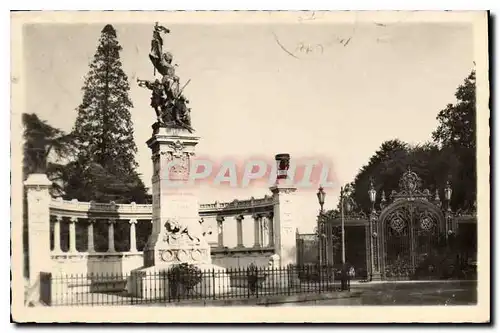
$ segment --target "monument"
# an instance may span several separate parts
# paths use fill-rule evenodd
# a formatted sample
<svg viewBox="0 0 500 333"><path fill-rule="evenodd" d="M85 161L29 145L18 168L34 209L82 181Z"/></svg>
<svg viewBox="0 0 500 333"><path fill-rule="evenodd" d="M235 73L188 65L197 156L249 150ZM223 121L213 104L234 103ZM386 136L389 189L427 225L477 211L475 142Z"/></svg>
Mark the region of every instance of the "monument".
<svg viewBox="0 0 500 333"><path fill-rule="evenodd" d="M229 291L230 281L225 268L211 264L210 246L205 239L201 225L203 220L199 217L197 196L195 186L189 186L190 161L195 155L195 148L200 138L193 135L194 130L191 125L190 110L187 106L189 102L182 93L189 80L181 89L179 77L175 76L175 68L172 64L173 57L171 53L163 51L163 41L162 34L167 34L171 31L157 23L154 27L149 57L153 65L155 75L159 74L162 78L149 81L138 79L139 86L152 90L151 106L155 111L157 119L153 126L152 136L147 143L152 152L153 169L152 184L153 207L152 212L152 231L144 250L144 263L142 268L132 271L128 289L134 296L143 298L166 297L170 291L168 279L159 278L176 264L186 263L192 264L205 272L199 285L195 288L209 294L221 294Z"/></svg>
<svg viewBox="0 0 500 333"><path fill-rule="evenodd" d="M297 213L297 203L295 197L296 188L289 178L288 171L290 164L290 155L285 153L275 155L277 166L277 178L275 184L269 188L273 195L275 205L274 209L276 233L275 234L275 239L276 253L279 259L279 266L284 267L296 263L296 232L295 217Z"/></svg>

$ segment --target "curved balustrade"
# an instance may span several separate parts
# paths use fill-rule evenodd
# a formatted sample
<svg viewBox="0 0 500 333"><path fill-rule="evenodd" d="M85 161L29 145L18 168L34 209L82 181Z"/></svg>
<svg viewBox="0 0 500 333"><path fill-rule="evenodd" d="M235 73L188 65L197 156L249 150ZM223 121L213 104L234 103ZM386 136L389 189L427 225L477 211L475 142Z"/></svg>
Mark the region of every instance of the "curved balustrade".
<svg viewBox="0 0 500 333"><path fill-rule="evenodd" d="M274 205L274 198L266 195L264 198L257 199L253 198L246 200L235 200L231 202L223 202L221 203L216 201L215 203L203 204L200 205L200 213L208 213L214 211L233 210L237 210L241 209L242 210L250 208L256 208L270 206Z"/></svg>
<svg viewBox="0 0 500 333"><path fill-rule="evenodd" d="M88 218L107 218L130 219L151 219L152 211L152 204L138 204L134 203L126 204L107 203L85 202L80 202L75 199L70 201L58 198L52 200L50 204L50 209L51 215L56 215L65 217ZM253 198L246 200L236 200L229 202L217 202L204 204L200 204L199 211L200 215L204 216L215 215L221 212L230 211L244 211L248 209L253 209L271 207L274 205L274 197L266 196L263 198Z"/></svg>
<svg viewBox="0 0 500 333"><path fill-rule="evenodd" d="M52 234L53 245L51 254L55 271L71 271L114 272L127 271L142 266L142 249L150 231L139 235L138 231L151 230L152 204L125 204L70 201L59 198L51 200L49 207L52 223ZM204 221L203 225L212 248L213 259L219 262L226 261L230 266L237 262L246 262L250 258L258 257L262 261L274 252L274 231L273 214L275 201L273 197L266 196L262 198L253 198L246 200L236 200L229 202L217 202L199 205L199 213ZM117 234L120 225L125 228L125 233ZM83 246L77 247L77 239L85 241ZM227 233L232 236L233 246L227 246L231 241L231 237L223 237ZM96 237L100 238L101 244L100 249L95 242ZM75 229L78 223L82 227L79 235ZM125 248L117 249L118 244L126 244ZM66 246L64 250L61 249L63 242ZM252 240L242 236L249 235ZM62 243L62 237L66 237Z"/></svg>

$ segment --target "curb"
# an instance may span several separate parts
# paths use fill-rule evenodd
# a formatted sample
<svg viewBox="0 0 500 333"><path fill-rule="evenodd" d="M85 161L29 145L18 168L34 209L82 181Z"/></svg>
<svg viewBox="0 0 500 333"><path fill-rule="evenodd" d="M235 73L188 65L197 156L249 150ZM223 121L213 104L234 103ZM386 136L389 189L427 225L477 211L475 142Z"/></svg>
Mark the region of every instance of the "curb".
<svg viewBox="0 0 500 333"><path fill-rule="evenodd" d="M145 306L164 306L168 307L187 306L250 306L267 306L280 304L308 302L314 301L331 300L336 299L340 300L359 299L361 295L361 292L338 292L336 293L308 294L304 295L278 296L274 296L263 298L257 298L230 300L206 300L188 301L174 302L176 303L150 304Z"/></svg>

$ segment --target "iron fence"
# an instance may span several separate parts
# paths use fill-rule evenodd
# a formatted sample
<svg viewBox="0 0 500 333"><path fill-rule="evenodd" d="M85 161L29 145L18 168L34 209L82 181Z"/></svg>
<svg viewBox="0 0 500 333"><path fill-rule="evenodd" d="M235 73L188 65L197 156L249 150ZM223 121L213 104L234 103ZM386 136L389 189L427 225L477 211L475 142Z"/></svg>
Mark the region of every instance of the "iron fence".
<svg viewBox="0 0 500 333"><path fill-rule="evenodd" d="M148 272L138 271L127 274L76 274L51 276L45 273L43 281L44 303L51 306L75 306L152 304L182 302L193 303L214 300L232 300L269 297L270 296L306 294L341 291L341 279L340 272L329 266L322 266L308 265L306 266L292 266L281 268L261 268L253 267L219 270L199 270L195 269Z"/></svg>

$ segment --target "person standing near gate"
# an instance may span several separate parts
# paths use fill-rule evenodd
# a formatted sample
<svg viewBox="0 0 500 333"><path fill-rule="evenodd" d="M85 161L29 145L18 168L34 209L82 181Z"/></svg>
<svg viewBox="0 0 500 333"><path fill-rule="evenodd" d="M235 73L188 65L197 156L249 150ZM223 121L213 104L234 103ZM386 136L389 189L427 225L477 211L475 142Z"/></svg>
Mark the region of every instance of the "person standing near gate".
<svg viewBox="0 0 500 333"><path fill-rule="evenodd" d="M348 284L347 286L348 280L348 269L349 265L347 263L343 263L341 270L341 291L344 291L348 289Z"/></svg>
<svg viewBox="0 0 500 333"><path fill-rule="evenodd" d="M348 279L348 290L350 290L350 281L355 278L355 270L354 266L350 265L349 264Z"/></svg>

